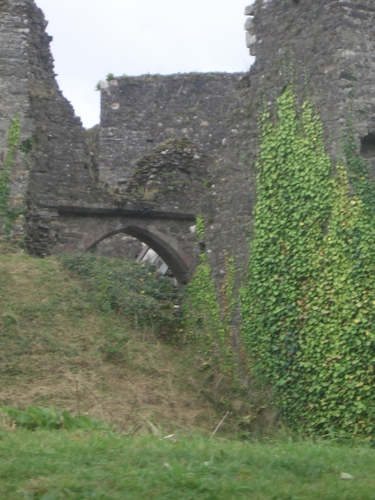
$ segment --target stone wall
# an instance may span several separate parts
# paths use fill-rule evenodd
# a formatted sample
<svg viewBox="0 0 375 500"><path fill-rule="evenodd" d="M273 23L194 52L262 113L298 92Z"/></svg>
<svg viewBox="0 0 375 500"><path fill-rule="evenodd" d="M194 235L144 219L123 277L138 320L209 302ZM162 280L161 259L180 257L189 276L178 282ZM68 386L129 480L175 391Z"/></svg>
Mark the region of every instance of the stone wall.
<svg viewBox="0 0 375 500"><path fill-rule="evenodd" d="M25 63L28 59L28 41L30 32L28 15L23 5L18 2L10 2L0 1L0 94L1 98L0 115L0 165L4 165L8 147L8 136L13 117L19 116L21 123L21 135L20 140L27 140L34 132L35 128L28 116L30 108L28 76L28 67ZM21 154L17 154L14 168L11 174L11 193L9 203L14 208L24 207L26 190L28 185L29 171L23 159Z"/></svg>
<svg viewBox="0 0 375 500"><path fill-rule="evenodd" d="M151 152L159 144L171 138L184 138L193 143L199 151L220 157L226 144L228 129L227 125L228 115L235 105L235 89L241 74L212 73L208 74L191 73L166 76L156 75L148 75L137 77L123 77L101 82L101 108L99 168L100 179L120 192L124 190L134 170L136 160Z"/></svg>
<svg viewBox="0 0 375 500"><path fill-rule="evenodd" d="M174 198L180 207L204 216L206 223L206 245L216 275L223 276L224 252L237 253L243 269L248 256L246 235L251 224L251 210L253 195L248 149L250 145L249 128L256 128L255 114L249 122L247 106L248 75L242 74L211 73L207 74L191 73L166 76L148 75L137 77L123 77L101 82L101 118L99 148L99 175L102 182L107 183L116 193L125 194L130 191L139 167L145 161L141 158L150 158L171 139L186 140L193 147L196 166L190 170L189 179L196 179L196 183L180 184ZM152 163L156 172L165 162L159 152ZM182 170L175 167L175 171L170 170L171 179L176 179ZM179 165L179 158L174 158L170 165Z"/></svg>
<svg viewBox="0 0 375 500"><path fill-rule="evenodd" d="M42 13L33 0L1 0L0 5L0 87L2 98L0 109L1 116L0 129L0 154L2 159L6 156L8 131L13 117L19 116L21 124L20 147L17 153L15 167L11 174L11 195L9 204L27 204L27 240L30 251L39 255L48 254L56 236L57 214L52 207L62 204L89 203L97 197L97 190L92 180L92 159L87 148L84 130L79 119L75 117L72 106L62 95L57 85L53 68L53 61L49 46L51 39L45 31L47 24Z"/></svg>

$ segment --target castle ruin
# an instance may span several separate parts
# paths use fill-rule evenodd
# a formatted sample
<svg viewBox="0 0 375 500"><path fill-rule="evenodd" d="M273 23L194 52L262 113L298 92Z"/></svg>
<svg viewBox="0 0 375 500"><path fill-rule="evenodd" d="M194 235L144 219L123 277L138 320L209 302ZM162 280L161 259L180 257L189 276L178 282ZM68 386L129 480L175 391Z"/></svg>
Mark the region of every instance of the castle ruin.
<svg viewBox="0 0 375 500"><path fill-rule="evenodd" d="M334 158L341 155L341 139L350 117L359 149L370 165L373 177L375 172L375 7L372 0L258 0L246 9L247 42L251 53L256 59L248 74L186 74L113 78L101 84L101 122L90 140L71 106L61 93L56 83L44 16L33 0L0 0L0 157L2 165L7 157L9 131L14 117L20 117L19 145L9 175L10 194L6 204L11 209L25 208L24 215L15 220L13 231L24 236L30 253L42 256L60 252L89 251L110 236L120 233L128 234L145 242L161 255L182 284L192 277L203 244L216 279L224 274L224 253L235 255L238 273L245 272L248 255L248 240L252 226L252 211L255 201L255 165L258 145L257 132L257 103L261 97L273 110L275 99L291 81L301 103L309 93L316 104L323 122L327 150ZM198 214L205 219L205 242L199 242L193 230Z"/></svg>

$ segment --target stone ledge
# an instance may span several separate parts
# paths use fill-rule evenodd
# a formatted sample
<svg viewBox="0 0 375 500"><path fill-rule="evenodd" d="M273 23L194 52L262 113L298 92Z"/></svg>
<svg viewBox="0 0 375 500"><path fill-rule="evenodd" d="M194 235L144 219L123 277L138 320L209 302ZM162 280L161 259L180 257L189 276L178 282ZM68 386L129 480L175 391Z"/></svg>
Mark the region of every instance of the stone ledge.
<svg viewBox="0 0 375 500"><path fill-rule="evenodd" d="M169 210L168 211L154 210L150 208L146 208L140 209L130 205L118 208L114 207L81 206L63 206L54 206L44 207L50 209L57 210L59 215L71 215L109 217L116 216L123 216L149 218L175 219L193 221L197 220L195 215L196 214Z"/></svg>

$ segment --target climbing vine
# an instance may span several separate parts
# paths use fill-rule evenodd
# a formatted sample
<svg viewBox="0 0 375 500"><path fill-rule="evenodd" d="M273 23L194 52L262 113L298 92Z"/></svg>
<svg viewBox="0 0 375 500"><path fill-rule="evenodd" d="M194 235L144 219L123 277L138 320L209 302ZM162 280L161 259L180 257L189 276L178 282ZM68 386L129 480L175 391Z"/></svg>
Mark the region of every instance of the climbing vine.
<svg viewBox="0 0 375 500"><path fill-rule="evenodd" d="M297 113L293 91L289 86L277 101L277 121L273 122L267 109L262 113L260 124L261 145L258 166L257 199L248 284L242 291L243 337L255 374L271 383L282 416L294 427L321 434L333 432L339 435L371 436L375 430L375 405L371 394L375 380L375 285L373 278L375 269L375 226L363 183L367 178L366 167L351 143L345 151L347 162L334 166L324 150L321 120L308 100ZM358 173L353 166L362 169L360 182L356 184Z"/></svg>
<svg viewBox="0 0 375 500"><path fill-rule="evenodd" d="M224 331L220 316L220 311L213 279L211 269L208 262L206 253L200 255L200 263L197 268L194 277L186 287L184 297L184 319L188 338L196 343L201 353L209 358L217 349L220 344L219 340Z"/></svg>
<svg viewBox="0 0 375 500"><path fill-rule="evenodd" d="M224 255L225 265L224 275L219 292L216 291L211 268L208 261L206 253L201 253L200 262L193 278L186 288L184 295L183 313L185 326L185 337L187 341L195 344L198 351L208 362L214 361L220 370L225 373L233 373L234 367L234 353L231 324L232 317L236 303L234 297L235 270L234 259L227 254ZM202 242L204 237L204 223L202 217L197 217L197 238Z"/></svg>
<svg viewBox="0 0 375 500"><path fill-rule="evenodd" d="M232 323L232 317L236 306L235 291L235 278L236 274L235 263L234 257L230 256L226 251L224 255L225 263L225 272L224 277L221 283L220 289L221 303L222 319L225 326L228 331L231 327Z"/></svg>
<svg viewBox="0 0 375 500"><path fill-rule="evenodd" d="M196 231L199 241L203 242L204 240L205 235L204 226L204 222L202 216L198 216L196 220Z"/></svg>
<svg viewBox="0 0 375 500"><path fill-rule="evenodd" d="M11 209L8 204L10 192L10 173L14 165L14 157L18 146L20 131L20 120L17 116L13 118L9 131L8 140L8 148L4 164L0 168L0 221L2 221L2 228L7 235L11 232L15 220L23 211Z"/></svg>

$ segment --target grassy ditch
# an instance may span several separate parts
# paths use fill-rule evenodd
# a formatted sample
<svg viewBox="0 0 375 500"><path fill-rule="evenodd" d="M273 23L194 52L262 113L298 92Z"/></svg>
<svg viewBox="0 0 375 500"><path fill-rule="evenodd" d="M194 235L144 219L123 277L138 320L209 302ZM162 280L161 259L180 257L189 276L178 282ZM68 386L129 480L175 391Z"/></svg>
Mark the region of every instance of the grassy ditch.
<svg viewBox="0 0 375 500"><path fill-rule="evenodd" d="M181 319L173 315L174 305L179 299L171 282L146 264L127 262L90 255L62 256L41 259L33 258L2 243L0 249L0 406L24 410L30 406L52 407L59 411L65 410L75 415L86 415L111 424L119 431L135 434L152 432L152 425L173 433L177 428L211 433L226 413L230 413L219 430L220 435L239 433L245 437L254 432L273 432L276 414L263 399L250 402L245 389L237 387L231 378L222 374L216 365L205 362L195 345L183 341Z"/></svg>

